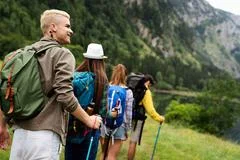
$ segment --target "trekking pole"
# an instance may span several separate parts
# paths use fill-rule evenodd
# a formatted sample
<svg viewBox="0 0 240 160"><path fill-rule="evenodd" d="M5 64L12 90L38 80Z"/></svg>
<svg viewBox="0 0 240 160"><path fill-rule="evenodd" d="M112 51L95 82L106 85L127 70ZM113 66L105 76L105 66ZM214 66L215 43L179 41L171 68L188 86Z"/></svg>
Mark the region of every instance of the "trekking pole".
<svg viewBox="0 0 240 160"><path fill-rule="evenodd" d="M160 134L161 124L160 124L158 128L157 137L156 137L153 151L151 158L151 160L153 160L153 159L155 152L158 139Z"/></svg>
<svg viewBox="0 0 240 160"><path fill-rule="evenodd" d="M105 144L104 157L104 159L102 160L106 160L106 158L108 154L108 148L111 137L112 132L112 128L111 130L110 128L109 133L107 137L107 140Z"/></svg>
<svg viewBox="0 0 240 160"><path fill-rule="evenodd" d="M91 147L92 149L93 138L95 137L96 131L97 130L93 130L92 133L92 135L90 141L90 145L89 146L87 155L86 160L88 160L90 155Z"/></svg>
<svg viewBox="0 0 240 160"><path fill-rule="evenodd" d="M90 155L91 147L92 149L93 138L95 137L96 133L97 130L92 130L90 142L87 155L86 160L88 160ZM96 105L94 104L96 103L91 103L91 107L94 108L92 106ZM96 118L94 123L95 125L96 122ZM93 110L92 109L92 111L93 111Z"/></svg>
<svg viewBox="0 0 240 160"><path fill-rule="evenodd" d="M111 137L113 133L112 134L113 130L111 127L114 125L115 118L113 118L111 122L109 133L107 136L107 140L105 145L106 145L104 152L104 159L102 160L105 160L108 154L108 148Z"/></svg>
<svg viewBox="0 0 240 160"><path fill-rule="evenodd" d="M102 160L105 160L108 155L108 149L109 143L113 133L113 129L111 127L115 126L114 125L115 119L116 121L116 117L118 114L118 110L120 109L116 108L119 106L120 101L117 101L116 106L115 108L112 108L111 113L111 117L113 112L117 112L116 116L112 117L112 119L110 123L111 123L109 129L110 127L109 134L107 136L107 140L105 144L106 146L105 145L104 155L104 159ZM105 143L105 140L104 141Z"/></svg>

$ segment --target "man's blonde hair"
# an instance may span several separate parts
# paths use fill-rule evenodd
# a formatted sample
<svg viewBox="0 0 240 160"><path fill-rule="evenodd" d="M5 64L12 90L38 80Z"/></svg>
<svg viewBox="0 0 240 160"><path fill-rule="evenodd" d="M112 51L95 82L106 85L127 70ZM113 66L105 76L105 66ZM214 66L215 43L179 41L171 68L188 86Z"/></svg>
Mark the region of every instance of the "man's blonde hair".
<svg viewBox="0 0 240 160"><path fill-rule="evenodd" d="M64 16L68 18L69 19L70 19L70 15L66 12L61 10L53 9L49 9L51 10L45 10L42 14L40 20L41 29L43 34L45 34L45 33L47 30L49 26L52 22L56 23L57 21L58 16Z"/></svg>

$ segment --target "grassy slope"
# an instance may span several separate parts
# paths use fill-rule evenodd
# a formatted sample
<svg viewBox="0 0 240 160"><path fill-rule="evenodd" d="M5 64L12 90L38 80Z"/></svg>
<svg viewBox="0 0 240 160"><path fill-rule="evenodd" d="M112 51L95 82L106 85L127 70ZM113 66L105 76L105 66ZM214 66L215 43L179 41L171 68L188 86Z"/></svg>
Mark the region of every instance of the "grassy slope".
<svg viewBox="0 0 240 160"><path fill-rule="evenodd" d="M220 139L210 135L202 134L196 132L189 129L183 128L181 127L177 128L167 124L164 124L161 129L160 134L159 140L157 146L154 158L156 160L240 160L240 146ZM158 127L156 122L148 118L146 125L144 129L143 137L141 146L137 148L136 160L143 160L150 159L151 156ZM119 160L123 160L127 159L127 149L129 143L125 142L119 155ZM7 160L9 152L0 151L0 160Z"/></svg>
<svg viewBox="0 0 240 160"><path fill-rule="evenodd" d="M178 127L180 128L176 128L170 125L164 124L160 131L160 135L155 154L154 159L157 160L217 160L240 160L240 145L238 145L222 140L210 135L202 134L196 132L189 129ZM136 156L136 160L143 160L150 159L153 150L154 142L156 137L157 131L157 125L154 121L149 118L146 123L144 130L143 136L142 145L138 148ZM127 145L125 145L122 150L120 155L122 160L126 159Z"/></svg>

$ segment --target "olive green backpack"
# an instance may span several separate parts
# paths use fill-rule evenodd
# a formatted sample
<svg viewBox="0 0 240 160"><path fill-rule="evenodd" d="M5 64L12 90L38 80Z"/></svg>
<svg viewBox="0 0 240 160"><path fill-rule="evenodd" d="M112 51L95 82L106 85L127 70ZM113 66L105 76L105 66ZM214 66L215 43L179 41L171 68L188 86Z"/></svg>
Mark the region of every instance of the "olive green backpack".
<svg viewBox="0 0 240 160"><path fill-rule="evenodd" d="M40 78L39 67L37 57L39 53L41 53L54 46L52 45L44 48L38 51L37 51L31 46L26 46L25 48L19 49L15 51L10 53L5 57L2 68L0 72L0 84L1 88L0 93L0 103L2 112L4 113L6 117L11 118L15 120L24 120L32 118L40 112L44 106L46 101L46 97L43 92Z"/></svg>

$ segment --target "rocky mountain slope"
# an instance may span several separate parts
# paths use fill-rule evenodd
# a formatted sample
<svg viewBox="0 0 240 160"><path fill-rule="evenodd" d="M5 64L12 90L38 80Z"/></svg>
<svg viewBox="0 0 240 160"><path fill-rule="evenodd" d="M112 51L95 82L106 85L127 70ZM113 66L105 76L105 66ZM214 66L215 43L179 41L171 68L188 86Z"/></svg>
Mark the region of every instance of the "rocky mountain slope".
<svg viewBox="0 0 240 160"><path fill-rule="evenodd" d="M204 0L153 0L149 1L137 0L125 0L125 4L130 9L129 14L138 30L138 34L150 44L154 48L158 50L166 57L176 55L180 57L187 64L194 64L195 67L201 67L201 64L211 64L222 70L226 71L235 77L240 77L240 31L240 17L218 9L216 9L211 6ZM135 12L137 7L138 11L136 15L130 12Z"/></svg>

